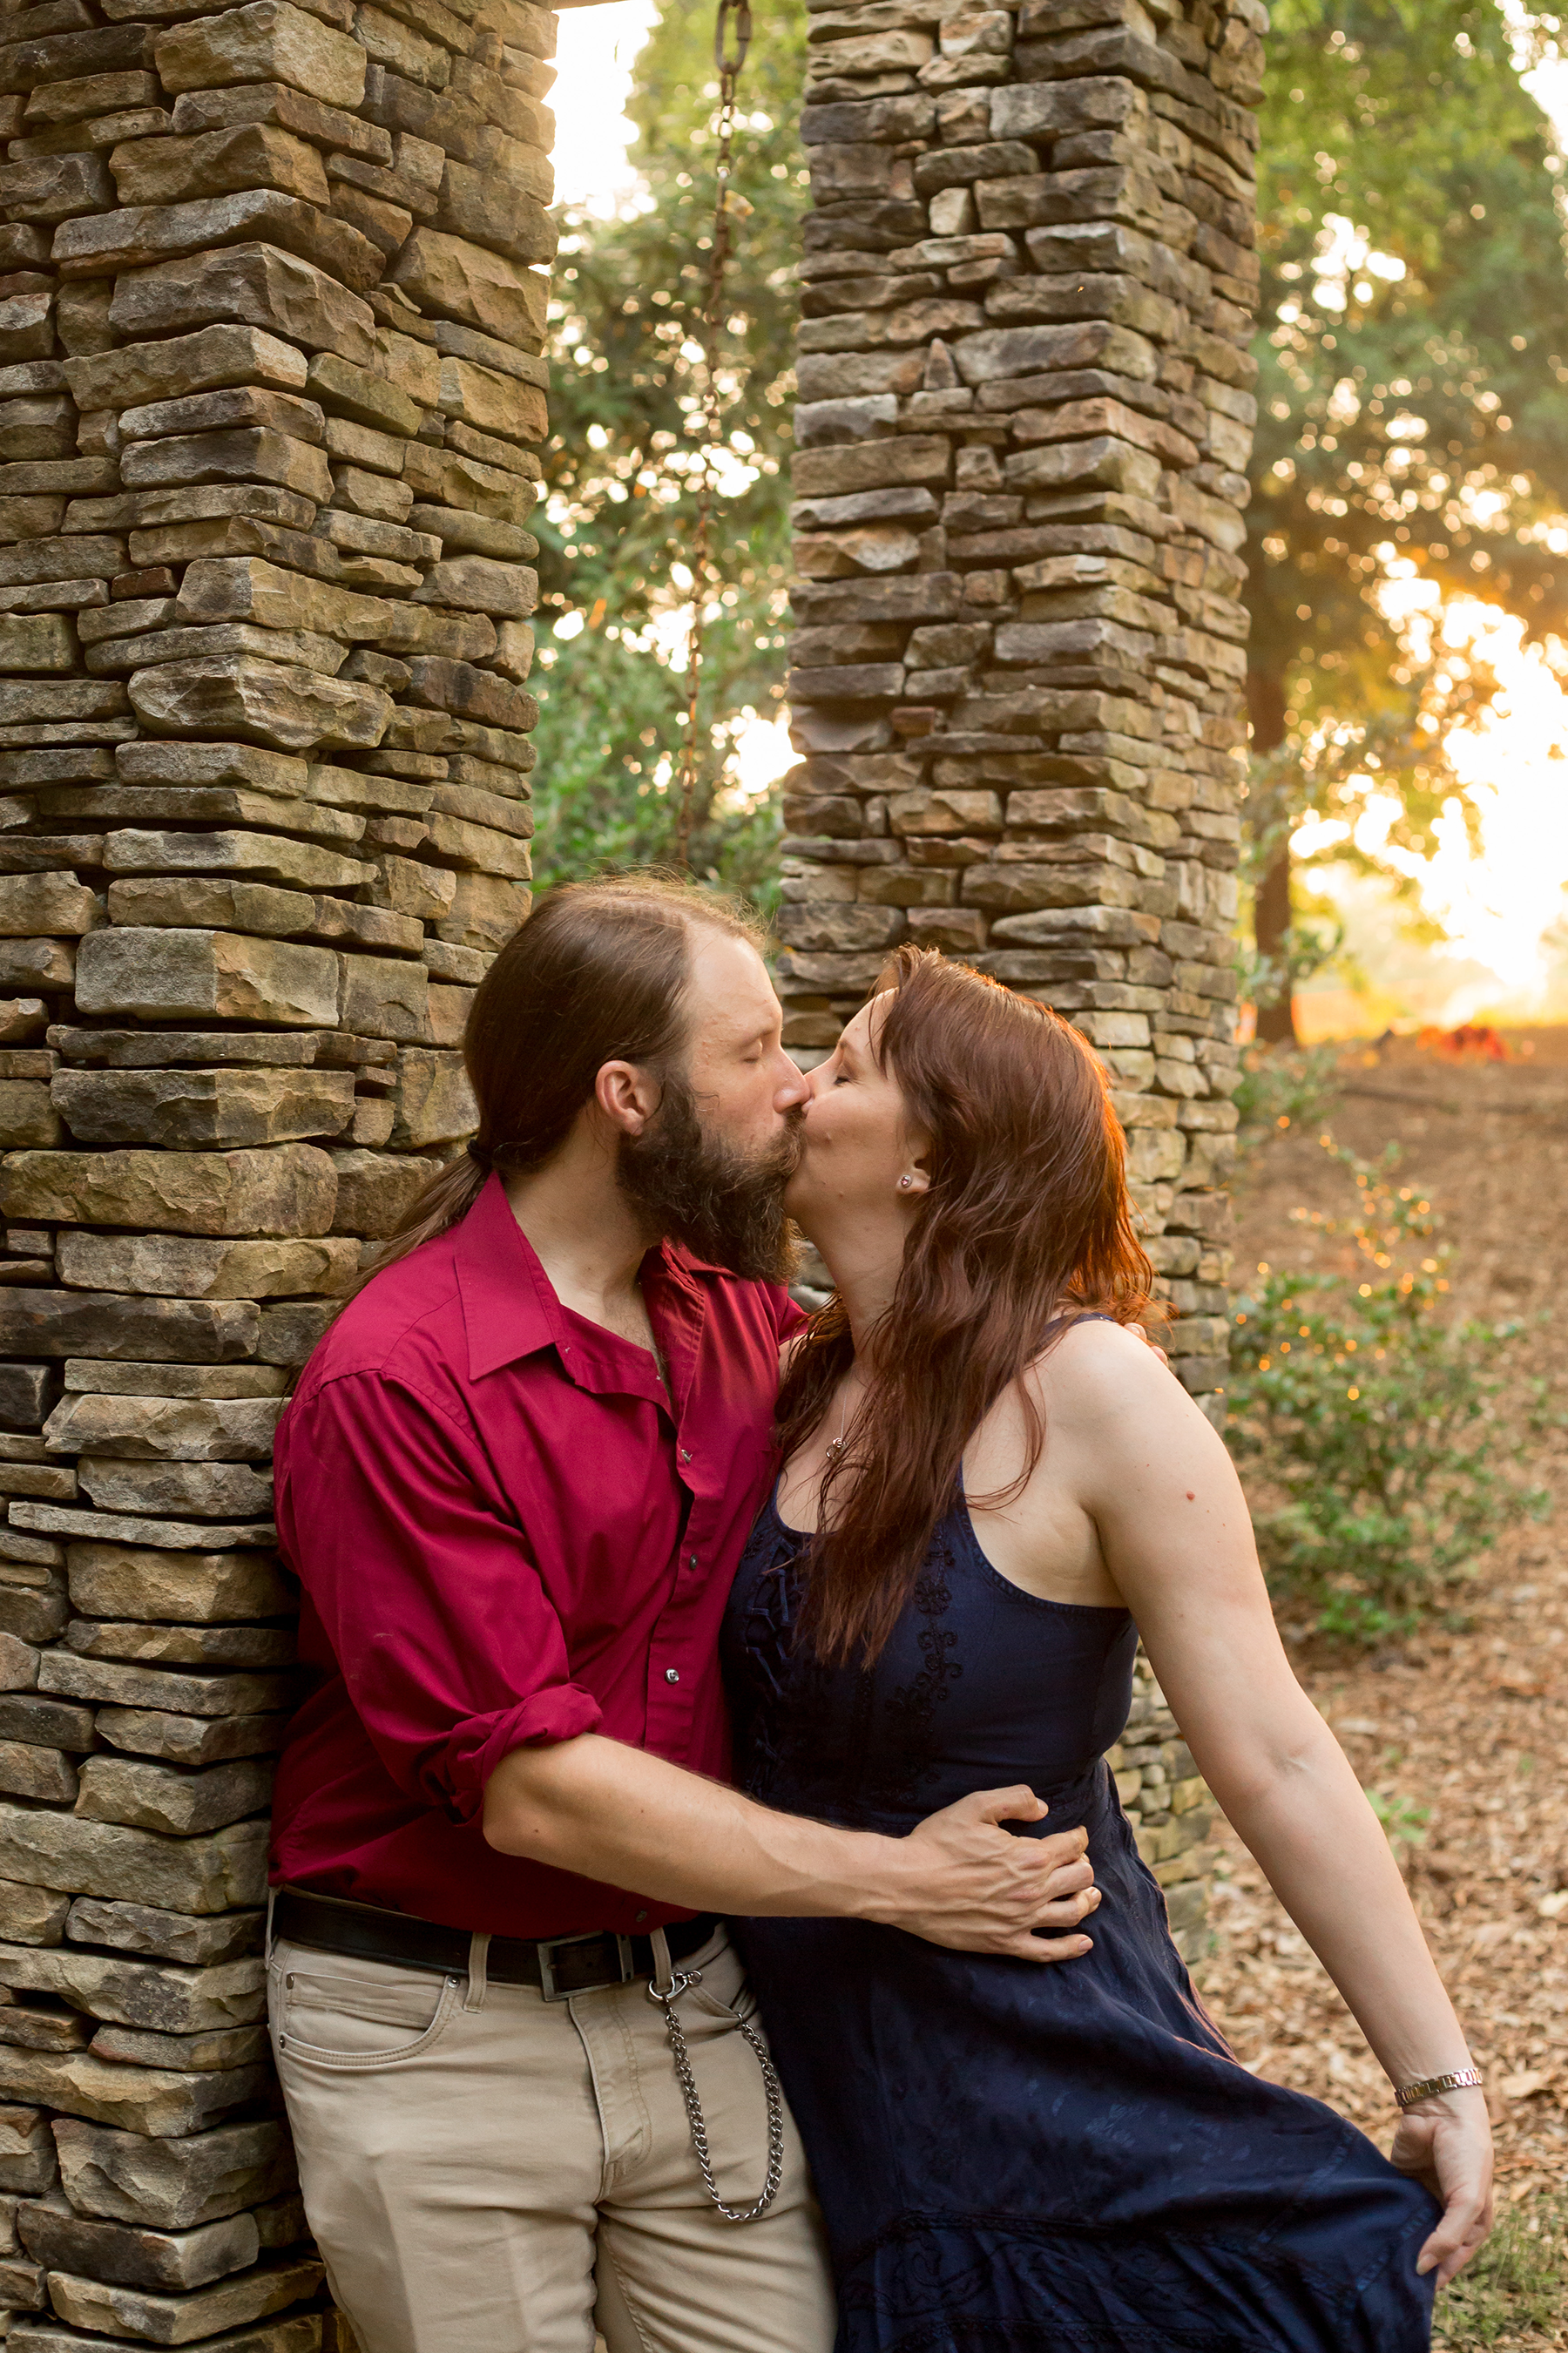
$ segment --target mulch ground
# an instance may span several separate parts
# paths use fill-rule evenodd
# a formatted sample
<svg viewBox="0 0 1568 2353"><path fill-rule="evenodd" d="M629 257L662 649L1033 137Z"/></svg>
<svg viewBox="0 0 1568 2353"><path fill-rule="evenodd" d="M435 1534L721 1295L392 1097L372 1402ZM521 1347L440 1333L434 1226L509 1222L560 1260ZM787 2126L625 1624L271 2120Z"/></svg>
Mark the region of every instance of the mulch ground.
<svg viewBox="0 0 1568 2353"><path fill-rule="evenodd" d="M1529 1467L1553 1496L1553 1516L1508 1532L1462 1595L1462 1631L1434 1628L1371 1653L1295 1634L1292 1661L1367 1785L1377 1788L1417 1838L1401 1851L1413 1896L1489 2085L1502 2199L1518 2201L1568 2194L1568 1430L1550 1429ZM1340 1099L1321 1116L1278 1134L1253 1160L1238 1190L1238 1274L1269 1264L1334 1268L1342 1245L1290 1219L1297 1206L1343 1214L1351 1189L1317 1142L1322 1129L1370 1159L1393 1140L1459 1253L1452 1272L1456 1313L1525 1324L1511 1362L1510 1394L1540 1377L1556 1384L1553 1414L1568 1414L1568 1350L1556 1284L1568 1264L1568 1029L1510 1035L1517 1058L1502 1063L1457 1060L1404 1040L1344 1054ZM1386 2146L1392 2124L1389 2089L1339 1997L1237 1841L1224 1831L1212 1911L1216 1947L1197 1973L1205 1997L1247 2065L1326 2100ZM1568 2348L1568 2285L1562 2324L1453 2342Z"/></svg>

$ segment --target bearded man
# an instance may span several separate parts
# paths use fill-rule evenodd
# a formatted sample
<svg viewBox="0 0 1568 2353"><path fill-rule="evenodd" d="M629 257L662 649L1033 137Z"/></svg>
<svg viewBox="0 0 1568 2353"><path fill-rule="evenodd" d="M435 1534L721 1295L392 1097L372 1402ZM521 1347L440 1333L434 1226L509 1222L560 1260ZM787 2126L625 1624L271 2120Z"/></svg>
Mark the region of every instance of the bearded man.
<svg viewBox="0 0 1568 2353"><path fill-rule="evenodd" d="M301 1656L320 1678L292 1725L277 1784L268 1966L271 2029L310 2214L335 2294L370 2353L588 2353L597 2327L614 2353L828 2353L835 2318L818 2221L797 2138L773 2082L721 1915L840 1915L891 1923L942 1945L1047 1958L1082 1910L1081 1837L1016 1839L1001 1823L1043 1810L1024 1790L969 1797L899 1840L771 1812L730 1788L717 1633L738 1557L768 1481L780 1350L797 1324L784 1201L805 1094L752 928L724 903L668 884L617 880L547 893L479 988L465 1045L480 1120L475 1143L436 1178L311 1356L277 1435L277 1504L282 1550L302 1584Z"/></svg>

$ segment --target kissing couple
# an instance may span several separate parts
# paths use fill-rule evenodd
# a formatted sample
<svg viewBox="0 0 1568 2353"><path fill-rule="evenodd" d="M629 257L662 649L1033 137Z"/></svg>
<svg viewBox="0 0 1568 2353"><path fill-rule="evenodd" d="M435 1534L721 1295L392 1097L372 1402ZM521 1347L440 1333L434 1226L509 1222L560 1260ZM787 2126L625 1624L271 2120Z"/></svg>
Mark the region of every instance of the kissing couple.
<svg viewBox="0 0 1568 2353"><path fill-rule="evenodd" d="M317 1681L292 1725L277 1783L268 1948L269 2019L310 2225L364 2353L1415 2353L1429 2342L1433 2300L1490 2225L1490 2147L1480 2084L1376 1818L1277 1638L1241 1491L1219 1437L1138 1333L1152 1278L1129 1209L1122 1141L1097 1058L1064 1019L939 955L903 949L821 1068L796 1070L752 927L713 896L626 878L550 892L479 986L466 1032L479 1134L431 1183L310 1357L278 1431L276 1501L283 1552L303 1586L300 1651ZM1254 2077L1236 2060L1190 1984L1104 1761L1125 1723L1140 1635L1202 1775L1357 2018L1399 2111L1390 2157L1321 2103ZM835 1290L809 1321L787 1295L794 1227L816 1245Z"/></svg>

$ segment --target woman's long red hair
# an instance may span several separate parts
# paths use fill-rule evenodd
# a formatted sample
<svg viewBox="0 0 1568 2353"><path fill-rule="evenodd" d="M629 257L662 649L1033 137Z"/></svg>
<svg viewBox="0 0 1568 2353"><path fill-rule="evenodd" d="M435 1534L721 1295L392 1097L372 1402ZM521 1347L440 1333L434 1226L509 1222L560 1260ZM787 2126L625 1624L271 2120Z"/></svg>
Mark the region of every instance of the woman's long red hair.
<svg viewBox="0 0 1568 2353"><path fill-rule="evenodd" d="M1079 1310L1097 1310L1125 1324L1140 1321L1149 1307L1153 1271L1133 1231L1122 1138L1102 1069L1081 1035L1048 1008L933 952L901 947L881 986L893 992L871 1041L878 1061L895 1075L913 1126L929 1137L930 1187L915 1213L894 1298L872 1341L868 1391L823 1486L818 1529L808 1553L803 1631L825 1661L872 1660L885 1644L919 1574L936 1526L958 1498L963 1452L985 1414ZM855 1353L846 1312L836 1298L814 1319L794 1354L777 1404L777 1440L787 1457L816 1429ZM1036 1467L1046 1433L1026 1388L1027 1461L1016 1481L989 1502L1011 1500Z"/></svg>

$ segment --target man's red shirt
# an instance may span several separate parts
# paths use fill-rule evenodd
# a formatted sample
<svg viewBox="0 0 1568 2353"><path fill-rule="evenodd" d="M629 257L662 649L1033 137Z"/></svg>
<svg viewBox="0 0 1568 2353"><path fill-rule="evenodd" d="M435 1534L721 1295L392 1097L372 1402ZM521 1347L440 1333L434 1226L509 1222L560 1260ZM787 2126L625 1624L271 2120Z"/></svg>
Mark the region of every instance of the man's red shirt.
<svg viewBox="0 0 1568 2353"><path fill-rule="evenodd" d="M489 1848L479 1823L485 1781L510 1749L596 1731L713 1778L726 1775L729 1743L717 1656L720 1623L737 1562L765 1487L780 1342L801 1320L784 1290L731 1276L666 1245L644 1262L643 1291L670 1377L668 1395L650 1353L563 1307L493 1176L463 1223L376 1277L336 1321L312 1356L277 1432L277 1513L282 1553L304 1587L300 1654L323 1679L292 1723L278 1778L271 1857L272 1877L466 1929L527 1936L647 1928L684 1912Z"/></svg>

